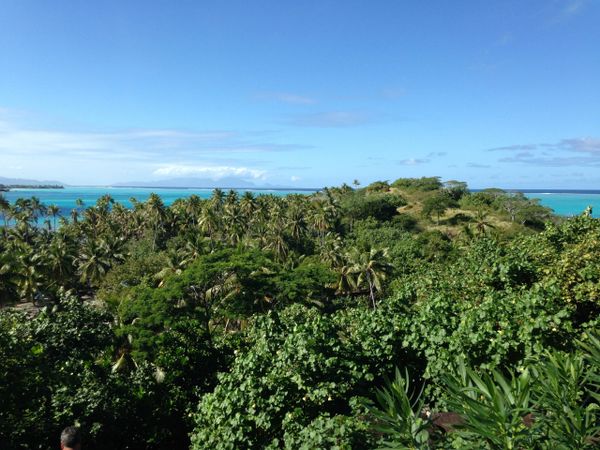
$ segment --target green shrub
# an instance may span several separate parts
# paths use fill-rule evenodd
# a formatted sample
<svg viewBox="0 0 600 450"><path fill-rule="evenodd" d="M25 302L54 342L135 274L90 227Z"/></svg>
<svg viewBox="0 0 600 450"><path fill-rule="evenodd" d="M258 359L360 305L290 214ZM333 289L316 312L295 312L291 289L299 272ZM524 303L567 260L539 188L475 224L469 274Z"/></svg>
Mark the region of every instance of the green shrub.
<svg viewBox="0 0 600 450"><path fill-rule="evenodd" d="M371 194L367 195L356 193L344 199L342 206L347 216L354 220L373 218L379 221L386 221L390 220L398 213L397 209L406 204L405 200L401 197L396 195L382 194Z"/></svg>
<svg viewBox="0 0 600 450"><path fill-rule="evenodd" d="M351 420L338 416L351 416L353 410L350 400L355 396L369 395L373 381L378 380L398 362L397 332L390 316L378 311L373 312L361 311L351 315L343 314L334 318L320 314L317 310L295 305L278 314L273 313L258 319L250 331L243 352L238 355L229 372L221 374L216 389L202 398L196 418L196 426L192 439L194 449L260 448L280 445L284 442L296 442L290 433L296 434L295 439L307 439L306 433L298 436L296 431L306 427L330 426L337 421L345 422ZM351 428L348 433L357 438Z"/></svg>
<svg viewBox="0 0 600 450"><path fill-rule="evenodd" d="M442 188L442 182L440 181L440 177L422 177L420 178L402 178L398 179L392 183L392 186L396 188L403 189L419 191L434 191Z"/></svg>

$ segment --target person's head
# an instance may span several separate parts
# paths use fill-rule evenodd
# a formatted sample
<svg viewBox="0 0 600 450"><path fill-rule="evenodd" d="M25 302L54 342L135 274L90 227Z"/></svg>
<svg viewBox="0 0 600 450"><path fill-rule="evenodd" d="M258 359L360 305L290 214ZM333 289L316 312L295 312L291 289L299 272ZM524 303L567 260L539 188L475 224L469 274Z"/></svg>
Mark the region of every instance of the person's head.
<svg viewBox="0 0 600 450"><path fill-rule="evenodd" d="M69 426L62 431L60 440L61 442L61 449L66 450L81 450L81 438L79 428L73 426Z"/></svg>

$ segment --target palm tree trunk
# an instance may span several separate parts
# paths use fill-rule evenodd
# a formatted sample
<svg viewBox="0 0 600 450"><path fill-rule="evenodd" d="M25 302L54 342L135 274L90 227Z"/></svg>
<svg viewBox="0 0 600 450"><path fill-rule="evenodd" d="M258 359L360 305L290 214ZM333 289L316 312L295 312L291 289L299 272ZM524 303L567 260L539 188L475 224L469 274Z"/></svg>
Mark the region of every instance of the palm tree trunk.
<svg viewBox="0 0 600 450"><path fill-rule="evenodd" d="M372 283L370 274L367 271L367 274L366 274L369 287L370 296L373 306L374 309L376 309L375 295L374 290L374 284Z"/></svg>

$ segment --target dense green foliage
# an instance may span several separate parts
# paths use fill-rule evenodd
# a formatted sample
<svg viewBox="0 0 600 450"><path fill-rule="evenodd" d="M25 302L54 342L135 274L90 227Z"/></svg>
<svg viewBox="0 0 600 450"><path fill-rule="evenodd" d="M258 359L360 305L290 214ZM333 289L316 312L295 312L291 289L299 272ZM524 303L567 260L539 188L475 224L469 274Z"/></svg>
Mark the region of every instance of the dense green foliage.
<svg viewBox="0 0 600 450"><path fill-rule="evenodd" d="M9 204L0 198L0 211L7 225L0 229L0 443L7 449L55 448L60 429L76 422L84 431L86 449L388 448L591 448L599 442L600 346L596 338L600 308L600 222L587 214L566 220L553 217L547 209L521 195L493 189L470 194L464 183L432 177L373 183L363 189L331 188L310 196L273 197L217 191L207 201L194 196L166 207L156 195L128 210L105 196L95 205L74 210L70 217L58 217L57 209L32 198Z"/></svg>
<svg viewBox="0 0 600 450"><path fill-rule="evenodd" d="M386 448L435 448L449 445L453 448L497 448L501 449L530 448L562 448L585 449L597 448L600 438L599 407L600 387L597 382L600 375L600 340L592 334L585 334L575 353L566 354L555 351L547 351L530 360L515 373L509 370L507 375L496 369L480 373L466 367L461 360L442 383L448 407L453 411L452 415L421 413L424 409L423 398L410 392L408 378L403 378L397 371L395 380L377 392L378 405L369 402L370 411L376 422L376 430L383 434ZM437 433L439 427L451 432L446 436Z"/></svg>

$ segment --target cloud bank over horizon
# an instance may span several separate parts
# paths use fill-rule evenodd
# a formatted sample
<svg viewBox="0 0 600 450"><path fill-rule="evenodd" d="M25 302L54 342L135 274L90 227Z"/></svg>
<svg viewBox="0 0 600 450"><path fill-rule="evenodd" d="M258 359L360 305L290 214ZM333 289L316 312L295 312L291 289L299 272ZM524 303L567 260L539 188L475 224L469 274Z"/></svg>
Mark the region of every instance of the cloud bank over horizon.
<svg viewBox="0 0 600 450"><path fill-rule="evenodd" d="M294 144L281 142L278 130L247 132L224 130L187 131L172 129L129 129L114 131L69 130L28 126L21 123L9 109L3 107L0 111L0 159L3 176L29 178L60 178L69 184L90 184L90 177L98 176L91 184L106 184L196 177L216 181L226 178L256 183L295 185L302 187L319 187L328 183L305 185L298 185L306 179L297 175L298 171L312 171L314 166L297 166L276 165L272 158L285 162L288 155L301 154L316 147L308 144ZM571 137L549 142L504 145L485 149L480 154L486 158L480 162L464 161L464 168L488 170L505 165L548 167L572 167L587 168L600 166L600 137ZM457 157L453 152L435 151L425 154L412 151L401 151L405 155L414 155L403 159L394 159L383 156L370 156L364 159L373 167L393 165L412 168L413 172L397 176L431 176L440 174L439 162L446 161L445 169L456 169L458 165L450 163ZM55 168L62 165L71 168L59 177ZM357 177L347 170L344 180ZM98 177L99 172L111 175ZM370 182L383 177L374 177Z"/></svg>
<svg viewBox="0 0 600 450"><path fill-rule="evenodd" d="M256 159L257 155L268 153L293 152L308 148L304 145L284 144L258 139L251 133L227 131L211 131L195 132L170 129L132 129L116 131L72 131L29 127L12 120L10 110L5 108L0 111L0 165L5 175L33 178L47 177L48 170L64 164L71 167L82 166L78 171L81 178L68 174L61 177L70 184L86 182L89 176L105 166L112 177L97 178L101 184L129 181L119 178L119 173L140 177L145 180L196 176L216 180L228 177L243 180L265 181L268 177L268 171L261 168L262 161Z"/></svg>
<svg viewBox="0 0 600 450"><path fill-rule="evenodd" d="M152 174L163 177L177 177L200 176L207 177L214 180L219 180L226 177L238 177L242 179L265 180L266 176L266 171L262 170L252 169L245 167L219 166L203 165L167 165L156 169Z"/></svg>

